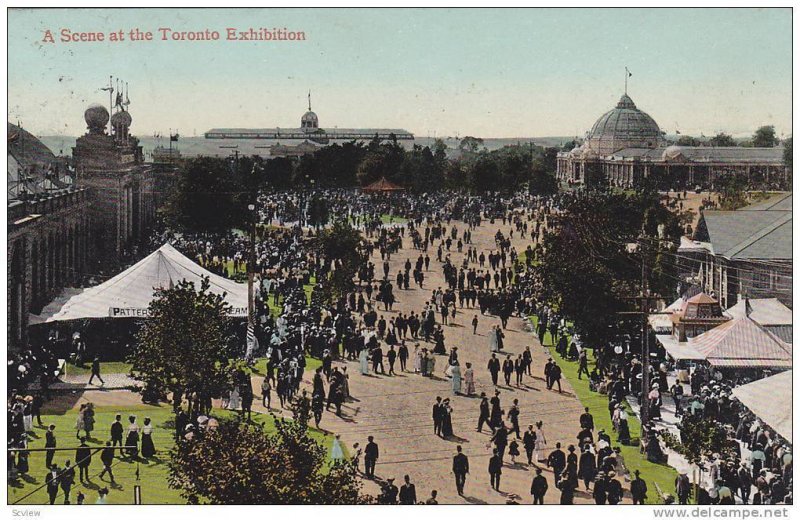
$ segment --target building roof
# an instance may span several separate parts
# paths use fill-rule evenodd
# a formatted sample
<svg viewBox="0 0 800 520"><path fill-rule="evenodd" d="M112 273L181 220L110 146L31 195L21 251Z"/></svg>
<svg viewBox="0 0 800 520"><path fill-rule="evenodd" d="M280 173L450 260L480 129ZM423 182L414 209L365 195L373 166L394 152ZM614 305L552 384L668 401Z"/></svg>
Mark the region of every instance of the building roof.
<svg viewBox="0 0 800 520"><path fill-rule="evenodd" d="M33 166L46 168L56 162L56 158L52 151L37 138L25 130L9 122L7 127L8 135L8 153L13 156L20 166L27 168Z"/></svg>
<svg viewBox="0 0 800 520"><path fill-rule="evenodd" d="M765 210L763 211L704 211L700 217L694 239L711 243L711 253L731 259L749 260L792 260L792 212L781 210Z"/></svg>
<svg viewBox="0 0 800 520"><path fill-rule="evenodd" d="M752 320L763 326L778 325L792 325L792 310L787 307L776 298L761 298L757 299L753 298L743 299L725 311L733 318L741 318L747 316L746 306L750 306L749 316Z"/></svg>
<svg viewBox="0 0 800 520"><path fill-rule="evenodd" d="M710 163L743 163L780 165L784 164L783 155L783 148L723 147L711 147L707 146L695 147L671 145L667 147L662 146L653 148L639 147L627 147L608 154L610 158L619 160L630 159L658 162L673 162L677 163L688 162L701 164Z"/></svg>
<svg viewBox="0 0 800 520"><path fill-rule="evenodd" d="M213 128L205 133L205 137L209 139L303 139L309 138L307 129L297 128L275 128ZM351 128L330 128L328 129L319 129L319 137L323 138L348 140L353 139L371 139L376 135L383 139L388 139L392 133L399 139L414 139L413 133L403 129Z"/></svg>
<svg viewBox="0 0 800 520"><path fill-rule="evenodd" d="M183 255L168 243L135 264L102 284L86 289L65 289L61 296L45 307L39 316L31 315L30 322L34 324L38 323L93 318L107 318L146 317L148 309L157 289L171 287L184 280L192 281L198 289L202 278L208 277L210 284L209 291L215 294L224 295L225 300L230 306L230 315L239 317L247 315L247 286L215 274L206 270Z"/></svg>
<svg viewBox="0 0 800 520"><path fill-rule="evenodd" d="M702 354L711 365L719 367L792 367L792 345L781 340L770 333L749 317L741 317L722 324L706 332L687 341L688 345L698 352Z"/></svg>
<svg viewBox="0 0 800 520"><path fill-rule="evenodd" d="M787 441L792 442L792 398L793 394L792 377L792 370L788 370L766 378L734 388L731 393L757 417L773 429L777 433Z"/></svg>
<svg viewBox="0 0 800 520"><path fill-rule="evenodd" d="M587 142L590 148L601 154L605 154L624 148L634 146L645 148L653 148L659 146L662 141L662 133L656 122L646 113L638 109L632 100L627 94L623 94L615 108L602 115L595 123L587 136Z"/></svg>
<svg viewBox="0 0 800 520"><path fill-rule="evenodd" d="M767 210L778 211L792 211L792 204L793 200L792 193L790 192L770 198L766 201L759 203L746 206L738 209L737 211L763 211Z"/></svg>
<svg viewBox="0 0 800 520"><path fill-rule="evenodd" d="M362 188L362 192L385 192L402 191L405 189L398 185L391 182L384 177Z"/></svg>

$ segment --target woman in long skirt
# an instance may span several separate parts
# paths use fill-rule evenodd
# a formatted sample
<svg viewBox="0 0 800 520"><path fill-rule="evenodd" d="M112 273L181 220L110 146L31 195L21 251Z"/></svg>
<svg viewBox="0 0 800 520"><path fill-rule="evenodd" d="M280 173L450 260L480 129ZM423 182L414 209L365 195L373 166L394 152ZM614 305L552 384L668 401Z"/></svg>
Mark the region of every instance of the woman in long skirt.
<svg viewBox="0 0 800 520"><path fill-rule="evenodd" d="M461 393L462 381L460 368L461 367L457 364L451 366L452 383L452 387L454 395L457 395Z"/></svg>
<svg viewBox="0 0 800 520"><path fill-rule="evenodd" d="M93 429L95 421L95 415L94 408L92 403L87 403L86 407L84 411L83 419L85 435L87 439L91 439L91 433Z"/></svg>
<svg viewBox="0 0 800 520"><path fill-rule="evenodd" d="M545 459L544 455L547 443L545 435L542 428L543 423L540 421L536 423L536 438L534 450L534 459L539 462L543 462Z"/></svg>
<svg viewBox="0 0 800 520"><path fill-rule="evenodd" d="M475 391L474 372L472 368L471 363L466 363L466 368L464 374L464 381L465 385L466 395L469 396L474 395Z"/></svg>
<svg viewBox="0 0 800 520"><path fill-rule="evenodd" d="M76 424L76 438L80 439L80 434L84 427L84 416L86 408L86 403L80 405L79 412L77 413Z"/></svg>
<svg viewBox="0 0 800 520"><path fill-rule="evenodd" d="M139 434L140 428L136 421L136 416L131 415L129 418L129 426L125 444L128 448L128 455L132 458L137 458L139 451L138 442L139 444Z"/></svg>
<svg viewBox="0 0 800 520"><path fill-rule="evenodd" d="M427 358L427 375L432 377L434 373L435 367L435 363L436 361L435 356L432 355Z"/></svg>
<svg viewBox="0 0 800 520"><path fill-rule="evenodd" d="M414 373L421 373L423 365L423 352L418 343L414 347Z"/></svg>
<svg viewBox="0 0 800 520"><path fill-rule="evenodd" d="M452 410L449 399L445 399L443 403L442 430L442 434L443 438L447 438L453 436L452 417Z"/></svg>
<svg viewBox="0 0 800 520"><path fill-rule="evenodd" d="M497 325L493 325L488 335L489 339L490 352L499 352L500 350L498 342L499 338L497 332Z"/></svg>
<svg viewBox="0 0 800 520"><path fill-rule="evenodd" d="M339 435L337 434L334 439L332 444L331 451L331 459L335 462L339 461L344 459L344 455Z"/></svg>
<svg viewBox="0 0 800 520"><path fill-rule="evenodd" d="M33 431L33 396L25 396L25 403L23 407L23 420L24 430L27 434Z"/></svg>
<svg viewBox="0 0 800 520"><path fill-rule="evenodd" d="M347 368L345 365L342 369L342 394L344 399L350 399L349 380L349 375L347 372Z"/></svg>
<svg viewBox="0 0 800 520"><path fill-rule="evenodd" d="M143 458L147 459L155 455L155 450L152 438L153 428L150 417L146 417L142 426L141 445L141 451Z"/></svg>
<svg viewBox="0 0 800 520"><path fill-rule="evenodd" d="M363 348L359 354L360 368L362 375L369 375L369 353L367 348Z"/></svg>

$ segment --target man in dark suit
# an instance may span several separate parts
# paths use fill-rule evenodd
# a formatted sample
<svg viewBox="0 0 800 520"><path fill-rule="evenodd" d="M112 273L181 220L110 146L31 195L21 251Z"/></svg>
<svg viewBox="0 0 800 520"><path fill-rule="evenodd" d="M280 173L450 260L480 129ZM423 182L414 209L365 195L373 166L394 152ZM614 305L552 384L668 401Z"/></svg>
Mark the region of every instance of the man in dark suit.
<svg viewBox="0 0 800 520"><path fill-rule="evenodd" d="M405 475L404 478L405 483L401 487L399 491L399 501L401 505L412 505L416 504L416 493L414 484L410 483L410 479L409 475Z"/></svg>
<svg viewBox="0 0 800 520"><path fill-rule="evenodd" d="M378 445L374 441L373 436L369 436L367 445L366 445L364 454L365 466L365 475L370 478L374 478L374 471L376 462L379 456L379 452Z"/></svg>
<svg viewBox="0 0 800 520"><path fill-rule="evenodd" d="M441 397L437 396L436 398L436 402L433 406L432 411L432 416L434 427L434 432L437 436L441 436L442 426L442 410Z"/></svg>
<svg viewBox="0 0 800 520"><path fill-rule="evenodd" d="M593 415L589 412L589 407L585 407L585 412L581 415L579 420L581 429L585 429L592 430L594 429Z"/></svg>
<svg viewBox="0 0 800 520"><path fill-rule="evenodd" d="M46 459L45 463L47 468L51 468L53 466L52 462L54 457L55 452L54 449L57 445L57 441L54 433L55 425L51 424L48 429L46 433L45 448L54 448L46 450Z"/></svg>
<svg viewBox="0 0 800 520"><path fill-rule="evenodd" d="M95 357L92 363L91 370L91 375L88 384L92 384L93 379L96 377L100 380L102 386L105 383L100 374L100 362L98 357Z"/></svg>
<svg viewBox="0 0 800 520"><path fill-rule="evenodd" d="M543 505L543 499L549 487L546 478L542 474L542 468L536 468L536 475L532 482L531 489L531 493L533 496L533 505Z"/></svg>
<svg viewBox="0 0 800 520"><path fill-rule="evenodd" d="M112 446L123 446L123 434L124 430L121 421L121 415L116 415L115 420L112 424L110 430L110 434ZM184 432L178 432L181 434Z"/></svg>
<svg viewBox="0 0 800 520"><path fill-rule="evenodd" d="M560 382L562 373L561 367L555 363L553 363L550 376L551 378L551 388L557 384L559 393L562 393L562 390Z"/></svg>
<svg viewBox="0 0 800 520"><path fill-rule="evenodd" d="M553 358L549 358L544 367L544 373L547 390L552 389L552 369L555 364L552 359Z"/></svg>
<svg viewBox="0 0 800 520"><path fill-rule="evenodd" d="M497 359L495 354L492 354L487 366L487 368L491 375L493 385L497 386L498 382L498 378L501 368L500 361Z"/></svg>
<svg viewBox="0 0 800 520"><path fill-rule="evenodd" d="M493 489L499 491L500 480L502 471L502 460L498 453L497 449L493 450L493 455L490 459L488 469L490 476L490 484Z"/></svg>
<svg viewBox="0 0 800 520"><path fill-rule="evenodd" d="M644 504L644 502L647 497L647 486L645 481L640 478L640 473L639 469L634 471L635 478L631 482L630 486L630 490L633 502L634 505L639 504Z"/></svg>
<svg viewBox="0 0 800 520"><path fill-rule="evenodd" d="M75 471L70 465L70 461L66 461L64 471L63 469L59 478L61 488L64 493L64 504L69 504L69 497L71 488L74 482Z"/></svg>
<svg viewBox="0 0 800 520"><path fill-rule="evenodd" d="M555 478L556 486L558 483L566 466L566 456L561 449L561 443L558 442L554 451L550 453L547 459L547 466L552 468Z"/></svg>
<svg viewBox="0 0 800 520"><path fill-rule="evenodd" d="M76 450L76 464L79 469L79 478L80 482L84 482L84 479L89 480L89 468L91 461L92 453L86 442L85 438L82 438L80 446Z"/></svg>
<svg viewBox="0 0 800 520"><path fill-rule="evenodd" d="M496 450L502 462L508 442L508 431L503 423L502 425L497 426L490 440L495 444Z"/></svg>
<svg viewBox="0 0 800 520"><path fill-rule="evenodd" d="M480 412L477 431L481 432L484 424L488 424L490 415L489 403L485 393L483 391L481 394Z"/></svg>
<svg viewBox="0 0 800 520"><path fill-rule="evenodd" d="M464 487L466 480L466 476L469 472L469 462L467 456L462 453L462 446L458 445L457 448L457 453L453 458L452 470L455 476L457 490L459 495L463 495Z"/></svg>
<svg viewBox="0 0 800 520"><path fill-rule="evenodd" d="M47 490L49 496L50 502L50 506L54 504L59 491L59 480L58 467L54 464L50 466L50 467L45 479Z"/></svg>
<svg viewBox="0 0 800 520"><path fill-rule="evenodd" d="M99 476L100 480L107 472L111 479L111 484L115 483L114 476L111 467L113 465L114 457L114 449L111 445L111 441L107 441L105 447L102 451L100 457L103 464L103 470Z"/></svg>
<svg viewBox="0 0 800 520"><path fill-rule="evenodd" d="M533 464L532 457L535 446L536 438L536 434L533 429L533 425L529 425L526 431L523 436L523 445L526 452L528 462L529 466Z"/></svg>

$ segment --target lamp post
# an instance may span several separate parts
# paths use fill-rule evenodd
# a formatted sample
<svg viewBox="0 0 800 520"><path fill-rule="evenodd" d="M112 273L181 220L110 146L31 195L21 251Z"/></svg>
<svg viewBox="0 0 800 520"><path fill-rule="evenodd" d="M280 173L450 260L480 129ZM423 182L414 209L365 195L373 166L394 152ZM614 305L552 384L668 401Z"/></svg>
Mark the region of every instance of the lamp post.
<svg viewBox="0 0 800 520"><path fill-rule="evenodd" d="M254 328L254 280L256 257L255 243L256 237L257 216L256 205L252 203L248 205L248 209L251 213L252 217L252 223L250 233L250 246L249 259L247 263L248 269L248 329L251 330Z"/></svg>

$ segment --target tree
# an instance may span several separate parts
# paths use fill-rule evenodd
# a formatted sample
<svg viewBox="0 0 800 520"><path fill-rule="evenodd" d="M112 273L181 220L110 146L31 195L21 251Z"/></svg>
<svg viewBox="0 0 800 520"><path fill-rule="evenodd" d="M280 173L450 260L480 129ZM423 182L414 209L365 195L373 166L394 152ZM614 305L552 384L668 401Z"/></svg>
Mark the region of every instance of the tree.
<svg viewBox="0 0 800 520"><path fill-rule="evenodd" d="M459 148L461 151L465 151L473 153L477 153L480 147L483 146L484 142L482 138L478 138L471 136L466 136L462 138L459 144Z"/></svg>
<svg viewBox="0 0 800 520"><path fill-rule="evenodd" d="M685 413L678 427L680 433L679 438L671 434L663 435L667 446L681 454L692 464L698 465L702 463L704 458L712 454L720 454L723 460L737 456L736 441L729 441L727 431L724 425L720 422L697 415Z"/></svg>
<svg viewBox="0 0 800 520"><path fill-rule="evenodd" d="M229 306L223 296L210 292L210 282L206 276L198 289L193 282L183 280L172 288L158 288L149 306L148 315L137 335L137 345L130 358L133 374L149 386L173 393L174 406L179 406L182 396L194 396L194 401L190 400L190 406L198 407L203 399L216 395L227 382L229 377L228 360L231 356L228 347L233 338L230 332Z"/></svg>
<svg viewBox="0 0 800 520"><path fill-rule="evenodd" d="M686 135L681 135L676 144L679 146L688 146L692 147L701 146L702 142L698 139L694 137Z"/></svg>
<svg viewBox="0 0 800 520"><path fill-rule="evenodd" d="M746 191L747 187L747 180L744 174L738 173L732 173L719 178L716 182L716 187L719 194L719 205L720 209L730 211L738 209L748 204Z"/></svg>
<svg viewBox="0 0 800 520"><path fill-rule="evenodd" d="M244 176L253 170L253 158L228 159L204 157L197 157L187 161L178 173L178 180L165 208L165 215L169 224L176 228L198 232L217 232L240 226L247 221L247 206L254 187L246 183L253 178Z"/></svg>
<svg viewBox="0 0 800 520"><path fill-rule="evenodd" d="M357 477L357 469L352 461L343 461L330 464L326 462L326 449L309 435L307 426L299 422L273 417L276 432L268 435L260 425L238 421L222 420L217 428L176 444L171 453L168 482L171 487L180 490L183 497L191 504L204 503L222 505L245 504L285 504L350 505L372 503L372 497L361 493L361 484Z"/></svg>
<svg viewBox="0 0 800 520"><path fill-rule="evenodd" d="M735 147L736 143L734 139L729 135L721 132L709 140L708 144L713 147Z"/></svg>
<svg viewBox="0 0 800 520"><path fill-rule="evenodd" d="M783 157L784 163L787 168L792 168L792 150L793 146L792 137L790 137L784 140L784 150Z"/></svg>
<svg viewBox="0 0 800 520"><path fill-rule="evenodd" d="M326 297L329 301L335 301L346 296L354 287L353 279L361 266L366 260L366 253L360 232L343 220L337 220L330 228L322 230L314 240L312 246L322 260L324 265L323 271L330 273L328 277L320 281Z"/></svg>
<svg viewBox="0 0 800 520"><path fill-rule="evenodd" d="M646 264L658 267L659 272L651 275L651 279L658 282L670 268L666 262L675 256L663 256L659 263L657 255L679 239L681 232L679 218L660 203L657 193L639 192L631 195L598 190L576 194L562 202L562 214L554 229L545 235L538 264L533 268L535 284L534 288L540 300L553 304L560 314L574 323L577 330L590 346L608 344L622 334L637 330L638 324L620 321L617 312L631 310L629 295L638 293L641 287L640 254L646 254ZM644 231L646 244L664 244L657 247L646 247L639 251L630 250L629 245L637 242ZM654 289L670 291L669 296L673 296L672 285L657 283Z"/></svg>
<svg viewBox="0 0 800 520"><path fill-rule="evenodd" d="M779 141L775 134L775 128L771 125L766 125L758 128L754 134L752 140L752 145L755 147L774 147L778 145Z"/></svg>

